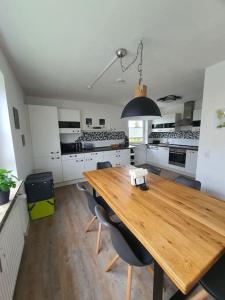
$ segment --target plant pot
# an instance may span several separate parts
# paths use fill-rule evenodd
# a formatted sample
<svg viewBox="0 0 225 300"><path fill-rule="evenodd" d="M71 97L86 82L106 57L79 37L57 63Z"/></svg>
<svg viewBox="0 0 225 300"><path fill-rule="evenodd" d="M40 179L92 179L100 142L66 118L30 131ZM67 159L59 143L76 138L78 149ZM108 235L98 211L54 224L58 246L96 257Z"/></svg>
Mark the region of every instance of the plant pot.
<svg viewBox="0 0 225 300"><path fill-rule="evenodd" d="M0 205L3 205L9 202L9 200L10 190L6 192L5 191L1 191L0 189Z"/></svg>

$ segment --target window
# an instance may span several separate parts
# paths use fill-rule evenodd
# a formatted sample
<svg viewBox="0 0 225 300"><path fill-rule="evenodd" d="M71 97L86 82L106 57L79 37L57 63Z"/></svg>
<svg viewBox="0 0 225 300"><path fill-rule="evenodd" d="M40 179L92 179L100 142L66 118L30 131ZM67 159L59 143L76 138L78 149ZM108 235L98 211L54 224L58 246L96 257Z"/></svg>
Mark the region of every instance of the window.
<svg viewBox="0 0 225 300"><path fill-rule="evenodd" d="M129 137L129 142L135 144L144 143L144 121L142 120L130 120L128 121Z"/></svg>

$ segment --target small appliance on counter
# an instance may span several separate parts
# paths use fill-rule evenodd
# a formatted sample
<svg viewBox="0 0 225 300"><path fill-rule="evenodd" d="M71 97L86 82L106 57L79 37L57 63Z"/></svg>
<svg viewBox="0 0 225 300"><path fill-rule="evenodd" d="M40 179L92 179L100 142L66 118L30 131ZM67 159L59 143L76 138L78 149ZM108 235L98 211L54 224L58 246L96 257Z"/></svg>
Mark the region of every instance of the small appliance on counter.
<svg viewBox="0 0 225 300"><path fill-rule="evenodd" d="M82 143L80 142L76 142L74 143L61 143L61 153L64 154L76 152L81 152L82 150Z"/></svg>
<svg viewBox="0 0 225 300"><path fill-rule="evenodd" d="M54 186L53 181L53 177L52 172L46 172L33 174L28 175L25 181L25 189L27 196L27 202L30 219L34 220L49 216L54 214L55 206Z"/></svg>
<svg viewBox="0 0 225 300"><path fill-rule="evenodd" d="M85 150L90 150L94 149L94 144L92 143L84 143L83 148Z"/></svg>

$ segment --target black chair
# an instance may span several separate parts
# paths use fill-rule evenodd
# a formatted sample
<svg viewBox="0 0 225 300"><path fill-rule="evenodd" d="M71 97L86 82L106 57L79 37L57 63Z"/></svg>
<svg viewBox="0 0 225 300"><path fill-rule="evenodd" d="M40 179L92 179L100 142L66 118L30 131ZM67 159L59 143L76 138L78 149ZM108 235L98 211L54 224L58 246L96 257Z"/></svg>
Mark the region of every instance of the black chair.
<svg viewBox="0 0 225 300"><path fill-rule="evenodd" d="M97 162L97 169L101 169L110 168L112 167L112 164L108 161L104 161L106 162Z"/></svg>
<svg viewBox="0 0 225 300"><path fill-rule="evenodd" d="M201 182L197 180L193 179L189 179L189 178L182 176L180 176L175 179L175 182L186 186L197 190L201 190Z"/></svg>
<svg viewBox="0 0 225 300"><path fill-rule="evenodd" d="M111 236L112 243L117 253L117 254L108 265L105 270L107 272L111 270L114 264L115 264L119 257L123 260L128 264L128 275L126 296L126 300L129 300L131 296L131 292L132 272L133 266L143 267L144 266L148 266L153 263L153 258L144 247L136 238L127 228L123 223L115 223L110 220L104 208L98 205L95 208L95 213L100 223L109 228Z"/></svg>
<svg viewBox="0 0 225 300"><path fill-rule="evenodd" d="M207 293L217 300L224 300L225 298L225 255L223 255L213 266L207 273L200 281L200 283L203 287L206 290L202 290L195 295L192 299L195 300L193 299L203 300L207 298Z"/></svg>
<svg viewBox="0 0 225 300"><path fill-rule="evenodd" d="M94 222L97 218L95 213L95 209L96 205L99 205L104 208L108 215L110 216L114 215L114 213L101 196L96 197L96 198L92 196L90 192L82 185L79 183L76 184L78 190L79 190L85 193L85 195L88 201L88 207L90 211L93 216L86 226L85 228L85 232L88 232L90 228ZM101 223L99 223L97 240L96 249L96 254L99 254L100 250L100 246L101 230Z"/></svg>
<svg viewBox="0 0 225 300"><path fill-rule="evenodd" d="M149 173L152 173L156 175L160 176L161 172L161 169L157 167L150 165L150 167L149 165L147 169Z"/></svg>

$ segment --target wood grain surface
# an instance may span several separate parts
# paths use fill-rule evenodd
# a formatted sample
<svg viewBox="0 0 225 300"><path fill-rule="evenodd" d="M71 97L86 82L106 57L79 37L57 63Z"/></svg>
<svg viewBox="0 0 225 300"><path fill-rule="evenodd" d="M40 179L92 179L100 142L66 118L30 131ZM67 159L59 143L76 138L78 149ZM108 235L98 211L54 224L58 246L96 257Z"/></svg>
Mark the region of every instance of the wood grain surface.
<svg viewBox="0 0 225 300"><path fill-rule="evenodd" d="M123 222L127 226L146 248L151 254L178 288L184 293L188 293L191 289L225 251L225 202L214 198L204 193L175 183L153 174L147 176L148 191L141 191L139 188L131 186L128 167L112 168L86 172L84 173L87 180L105 200Z"/></svg>

